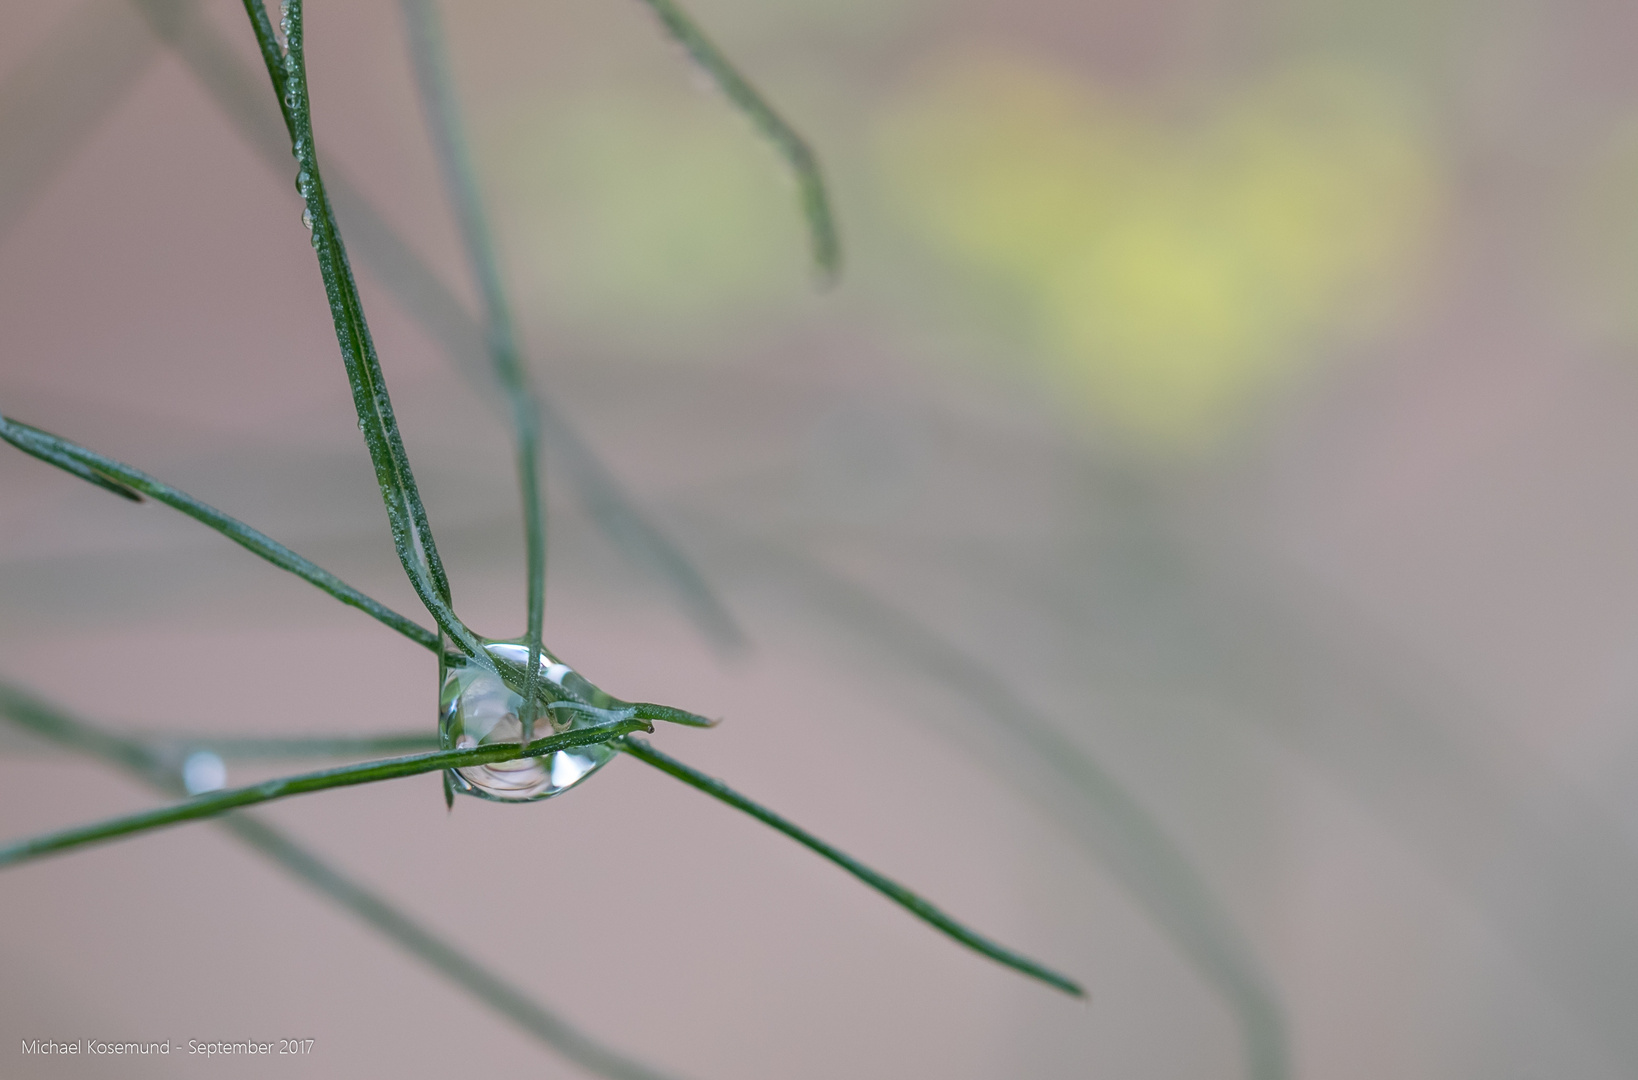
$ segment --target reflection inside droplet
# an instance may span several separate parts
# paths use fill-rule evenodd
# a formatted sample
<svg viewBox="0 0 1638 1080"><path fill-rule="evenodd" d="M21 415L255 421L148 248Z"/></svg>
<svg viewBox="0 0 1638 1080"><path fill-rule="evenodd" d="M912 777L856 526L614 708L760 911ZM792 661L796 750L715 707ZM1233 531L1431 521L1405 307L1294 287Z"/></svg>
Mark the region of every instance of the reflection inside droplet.
<svg viewBox="0 0 1638 1080"><path fill-rule="evenodd" d="M441 665L443 676L440 703L440 743L448 750L519 741L523 730L519 717L523 697L506 686L498 677L459 653L446 652ZM455 791L499 801L526 801L548 798L576 785L613 757L617 751L604 745L589 745L547 755L451 770L450 775ZM536 736L599 724L597 716L578 709L548 710L542 707L536 721ZM574 672L543 651L540 657L541 685L547 700L559 699L564 680ZM529 647L516 641L487 642L484 647L493 657L526 666Z"/></svg>

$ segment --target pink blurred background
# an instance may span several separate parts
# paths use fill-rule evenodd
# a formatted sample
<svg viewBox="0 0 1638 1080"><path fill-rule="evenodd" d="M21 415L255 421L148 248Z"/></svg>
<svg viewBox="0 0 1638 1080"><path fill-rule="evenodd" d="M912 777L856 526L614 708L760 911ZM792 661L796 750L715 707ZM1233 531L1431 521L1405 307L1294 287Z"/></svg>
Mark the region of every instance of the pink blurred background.
<svg viewBox="0 0 1638 1080"><path fill-rule="evenodd" d="M638 504L697 564L751 640L742 653L715 650L659 575L620 553L550 453L550 647L613 692L727 717L716 731L661 731L657 743L787 814L985 931L1086 981L1092 1003L1074 1002L966 953L791 842L630 760L542 805L442 804L433 776L312 796L266 809L272 820L594 1035L676 1075L696 1077L1626 1077L1638 1058L1638 244L1638 9L1618 3L1165 2L698 0L691 11L817 148L836 197L847 265L838 288L813 290L793 187L772 151L695 75L640 3L469 3L444 5L457 83L535 378ZM413 613L358 433L287 158L276 170L130 3L0 4L0 410L147 470L266 531L402 611ZM0 873L0 1074L22 1076L577 1074L570 1065L209 825L192 825ZM0 676L116 728L251 735L433 729L438 677L427 654L163 507L135 507L0 447ZM495 638L523 631L522 535L502 414L394 283L394 258L367 260L339 207L384 366L464 619ZM312 0L308 13L315 122L323 156L472 309L472 291L420 118L395 4ZM152 804L150 792L8 731L0 732L4 835L22 836ZM23 1058L21 1039L317 1039L301 1060L96 1062ZM253 74L254 41L236 4L156 5L183 42L220 38ZM293 763L230 763L231 783L293 770Z"/></svg>

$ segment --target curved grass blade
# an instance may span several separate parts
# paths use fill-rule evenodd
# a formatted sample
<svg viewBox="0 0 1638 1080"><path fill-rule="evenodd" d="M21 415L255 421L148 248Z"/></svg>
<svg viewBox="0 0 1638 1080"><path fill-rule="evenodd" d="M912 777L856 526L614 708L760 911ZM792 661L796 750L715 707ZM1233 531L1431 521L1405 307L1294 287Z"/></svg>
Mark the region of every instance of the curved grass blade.
<svg viewBox="0 0 1638 1080"><path fill-rule="evenodd" d="M451 608L449 586L406 453L356 285L324 185L315 151L305 64L303 10L300 0L288 0L284 8L285 45L280 46L261 0L243 0L279 102L299 169L297 183L303 198L338 341L365 441L375 470L399 558L414 590L448 639L475 662L498 674L493 661Z"/></svg>
<svg viewBox="0 0 1638 1080"><path fill-rule="evenodd" d="M246 524L138 470L55 435L0 415L0 437L23 451L125 497L139 502L144 494L187 515L276 566L297 575L342 602L360 610L425 648L437 650L437 635L340 580L335 575Z"/></svg>
<svg viewBox="0 0 1638 1080"><path fill-rule="evenodd" d="M542 441L597 527L611 538L622 555L655 575L667 586L686 617L717 647L731 651L743 648L746 638L731 614L680 548L642 514L620 484L570 422L554 408L548 395L537 394ZM492 369L485 354L482 329L433 270L344 175L332 168L327 178L329 194L359 256L404 309L444 349L455 365L486 393L494 392ZM276 111L266 103L250 73L209 21L189 16L185 7L173 14L161 0L132 0L164 43L169 46L265 162L282 173L290 140Z"/></svg>
<svg viewBox="0 0 1638 1080"><path fill-rule="evenodd" d="M525 741L532 737L535 720L544 613L546 561L546 522L539 475L539 410L520 351L516 333L460 119L437 14L430 0L402 0L401 7L408 31L411 58L426 123L485 310L485 339L494 374L505 396L511 416L515 456L525 528L527 575L527 655L523 707L519 717Z"/></svg>
<svg viewBox="0 0 1638 1080"><path fill-rule="evenodd" d="M632 732L653 730L647 721L630 718L548 736L527 744L506 743L463 750L447 750L371 761L265 781L259 784L201 794L186 801L37 836L0 846L0 868L81 847L221 814L250 805L340 787L372 783L426 773L544 755L572 747L604 742Z"/></svg>
<svg viewBox="0 0 1638 1080"><path fill-rule="evenodd" d="M0 437L23 451L125 497L139 501L145 495L174 508L217 531L265 560L306 580L337 599L360 610L426 648L436 651L440 648L438 635L381 604L263 533L169 485L127 465L45 431L0 415ZM713 727L716 721L667 705L625 702L612 697L608 699L623 707L630 707L637 718L700 727ZM518 665L491 659L505 683L523 695L526 679ZM576 700L600 692L580 678L563 688Z"/></svg>
<svg viewBox="0 0 1638 1080"><path fill-rule="evenodd" d="M31 203L106 115L148 69L157 51L120 0L87 0L61 20L35 53L16 66L0 85L0 193L0 238L5 236Z"/></svg>
<svg viewBox="0 0 1638 1080"><path fill-rule="evenodd" d="M355 913L368 924L583 1069L609 1080L665 1080L663 1075L604 1046L536 1004L522 992L484 968L380 898L321 861L277 831L257 819L233 815L220 823L238 838L320 892Z"/></svg>
<svg viewBox="0 0 1638 1080"><path fill-rule="evenodd" d="M313 854L283 833L255 818L237 812L214 822L246 845L362 920L365 924L570 1061L607 1080L667 1080L661 1074L610 1049L536 1003L531 998L413 920L409 916ZM181 790L178 774L163 753L157 754L138 740L112 735L0 682L0 713L19 727L68 748L84 752L119 767L167 794Z"/></svg>
<svg viewBox="0 0 1638 1080"><path fill-rule="evenodd" d="M1235 919L1206 878L1141 799L1030 702L1008 676L913 615L791 545L728 534L732 565L740 571L768 575L769 583L795 590L804 622L832 621L843 639L885 660L895 672L917 672L978 712L985 725L982 760L1063 826L1090 856L1110 871L1235 1017L1249 1080L1286 1080L1291 1071L1285 1015L1272 979L1263 969ZM935 730L959 746L968 741L955 736L950 710L940 710Z"/></svg>
<svg viewBox="0 0 1638 1080"><path fill-rule="evenodd" d="M781 117L747 79L733 65L675 0L641 0L658 18L665 30L784 158L797 181L801 205L809 232L812 256L822 285L831 285L839 274L841 257L840 244L824 181L816 157L803 138Z"/></svg>
<svg viewBox="0 0 1638 1080"><path fill-rule="evenodd" d="M784 833L842 868L959 943L1003 965L1071 995L1084 998L1086 992L1078 983L965 927L921 897L784 818L735 791L723 783L659 751L643 740L627 737L614 743L619 749Z"/></svg>

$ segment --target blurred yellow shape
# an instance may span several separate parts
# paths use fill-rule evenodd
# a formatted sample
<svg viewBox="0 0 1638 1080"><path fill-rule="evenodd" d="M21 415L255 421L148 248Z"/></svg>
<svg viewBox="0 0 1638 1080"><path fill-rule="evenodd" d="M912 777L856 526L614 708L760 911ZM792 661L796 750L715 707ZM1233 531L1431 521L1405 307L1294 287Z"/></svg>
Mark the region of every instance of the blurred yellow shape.
<svg viewBox="0 0 1638 1080"><path fill-rule="evenodd" d="M911 86L883 119L878 143L888 187L903 218L938 251L1021 300L1032 333L1049 369L1100 414L1151 447L1179 449L1209 445L1258 394L1279 384L1329 334L1358 332L1384 311L1426 231L1437 197L1431 153L1386 87L1346 68L1314 64L1292 69L1213 109L1205 120L1186 131L1121 113L1073 75L1017 60L968 56L941 64Z"/></svg>

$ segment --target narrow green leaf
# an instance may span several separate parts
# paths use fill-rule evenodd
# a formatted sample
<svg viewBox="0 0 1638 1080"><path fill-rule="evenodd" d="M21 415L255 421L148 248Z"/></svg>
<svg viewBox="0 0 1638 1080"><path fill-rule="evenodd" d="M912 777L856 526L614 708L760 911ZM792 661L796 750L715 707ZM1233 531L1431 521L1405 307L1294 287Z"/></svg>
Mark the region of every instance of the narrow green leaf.
<svg viewBox="0 0 1638 1080"><path fill-rule="evenodd" d="M683 612L708 639L725 650L743 649L746 640L736 621L700 573L674 543L642 514L624 489L566 417L553 407L549 396L538 394L542 442L595 524L608 535L622 555L664 581ZM462 371L491 393L493 369L483 347L483 331L437 274L345 176L333 168L326 176L328 193L359 255L410 316L419 322ZM281 129L282 113L266 103L253 76L211 22L158 0L132 0L155 34L170 47L262 159L282 175L288 164L289 134Z"/></svg>
<svg viewBox="0 0 1638 1080"><path fill-rule="evenodd" d="M437 635L343 582L339 578L257 530L171 486L125 464L40 429L0 415L0 438L29 454L127 498L140 501L144 494L189 516L278 567L295 574L339 600L362 611L425 648L438 649Z"/></svg>
<svg viewBox="0 0 1638 1080"><path fill-rule="evenodd" d="M500 978L382 898L305 849L282 832L253 817L237 812L214 822L242 842L354 916L573 1063L608 1080L666 1080L661 1074L608 1048L533 1001L527 994ZM136 740L114 736L0 682L0 713L22 729L116 765L166 794L180 791L178 773L164 763L167 759Z"/></svg>
<svg viewBox="0 0 1638 1080"><path fill-rule="evenodd" d="M352 911L372 927L581 1068L609 1080L665 1080L663 1075L610 1049L532 1001L526 994L486 969L382 899L323 862L269 826L254 818L232 815L219 823L247 844L339 904Z"/></svg>
<svg viewBox="0 0 1638 1080"><path fill-rule="evenodd" d="M607 741L632 731L653 730L645 720L625 719L613 723L551 735L526 744L508 743L462 750L448 750L377 760L270 780L258 784L202 794L178 803L41 835L0 847L0 868L40 857L222 813L260 803L335 788L390 780L430 772L546 755L560 750Z"/></svg>
<svg viewBox="0 0 1638 1080"><path fill-rule="evenodd" d="M303 10L300 0L288 0L284 7L285 44L280 46L261 0L243 0L287 126L298 167L297 184L306 204L306 213L356 411L377 478L399 559L413 588L448 639L474 661L494 672L496 666L474 635L451 610L449 586L403 444L363 308L320 171L312 131L303 39Z"/></svg>
<svg viewBox="0 0 1638 1080"><path fill-rule="evenodd" d="M666 31L785 159L798 184L801 205L809 231L812 255L822 285L831 285L839 274L841 256L839 240L824 181L816 157L803 138L778 114L755 87L736 69L675 0L642 0L658 18Z"/></svg>
<svg viewBox="0 0 1638 1080"><path fill-rule="evenodd" d="M527 573L527 658L521 722L524 739L532 737L535 722L544 613L547 545L545 511L539 474L539 410L519 345L469 152L466 144L437 16L431 0L402 0L416 81L427 126L465 246L468 262L479 288L485 311L485 338L493 370L509 406L525 530Z"/></svg>
<svg viewBox="0 0 1638 1080"><path fill-rule="evenodd" d="M1073 996L1085 997L1085 990L1074 981L967 928L918 895L772 811L729 788L726 784L662 753L643 740L627 737L615 743L621 750L747 814L794 839L839 866L930 925L965 946L997 962Z"/></svg>

